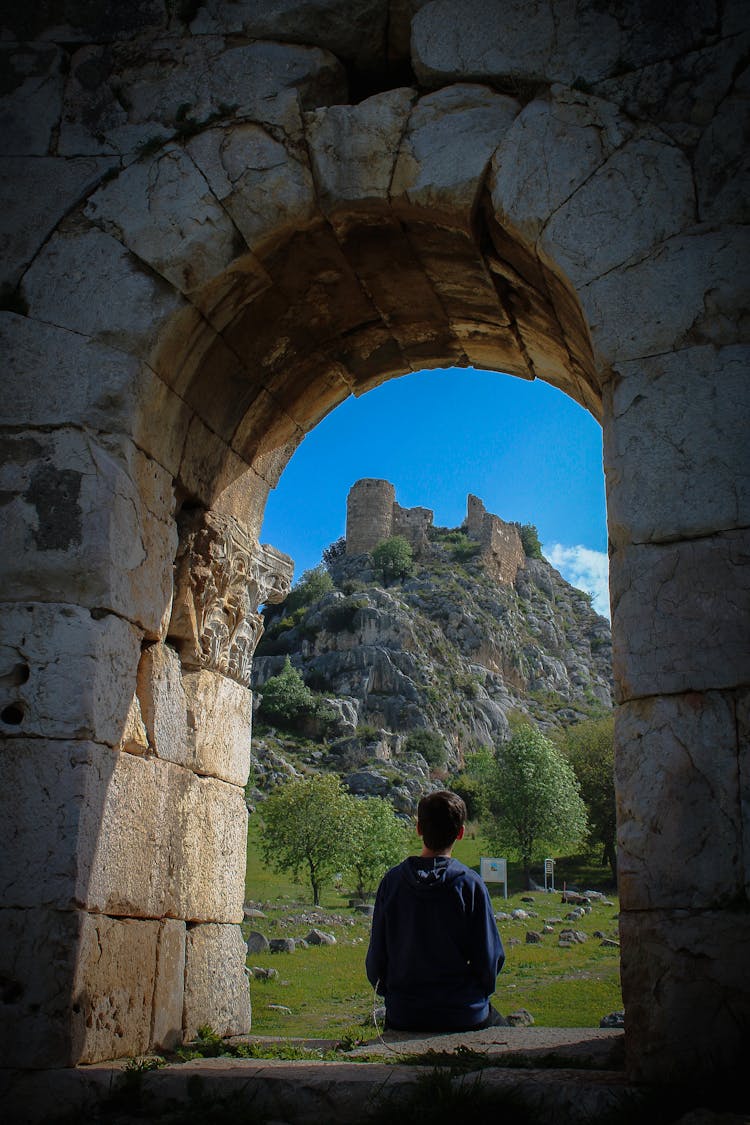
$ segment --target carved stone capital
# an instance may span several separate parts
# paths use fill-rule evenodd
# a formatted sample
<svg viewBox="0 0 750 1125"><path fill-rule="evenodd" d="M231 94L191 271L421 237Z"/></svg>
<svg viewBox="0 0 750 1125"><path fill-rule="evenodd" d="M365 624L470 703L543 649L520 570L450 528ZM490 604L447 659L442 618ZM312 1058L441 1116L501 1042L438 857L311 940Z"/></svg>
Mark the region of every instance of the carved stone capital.
<svg viewBox="0 0 750 1125"><path fill-rule="evenodd" d="M175 594L168 638L177 645L184 667L208 667L249 687L253 654L263 632L263 619L258 610L260 604L282 602L289 593L293 571L293 559L270 546L258 544L233 517L210 511L188 512L180 523L180 541L175 566Z"/></svg>

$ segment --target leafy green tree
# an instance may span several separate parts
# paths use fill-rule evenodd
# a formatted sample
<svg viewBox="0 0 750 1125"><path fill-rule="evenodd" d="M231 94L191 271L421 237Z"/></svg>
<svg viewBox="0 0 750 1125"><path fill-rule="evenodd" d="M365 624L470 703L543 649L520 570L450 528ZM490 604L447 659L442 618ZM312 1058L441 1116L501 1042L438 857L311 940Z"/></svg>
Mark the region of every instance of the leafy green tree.
<svg viewBox="0 0 750 1125"><path fill-rule="evenodd" d="M346 537L340 537L323 550L322 555L323 563L328 570L346 555Z"/></svg>
<svg viewBox="0 0 750 1125"><path fill-rule="evenodd" d="M591 829L591 839L602 846L602 863L609 864L615 879L617 878L616 819L614 775L614 715L609 715L599 719L581 722L568 728L560 738L560 746L574 770L579 783L582 797L587 807Z"/></svg>
<svg viewBox="0 0 750 1125"><path fill-rule="evenodd" d="M333 880L334 875L342 870L352 854L354 817L352 808L354 800L335 775L328 774L290 781L270 796L262 807L261 851L265 862L277 871L287 871L299 880L304 872L312 890L313 904L319 906L321 889Z"/></svg>
<svg viewBox="0 0 750 1125"><path fill-rule="evenodd" d="M485 832L493 847L515 853L522 863L526 885L530 886L530 867L533 859L540 858L546 850L560 850L580 842L586 834L587 824L586 812L574 771L560 750L534 726L519 726L510 741L498 745L494 765L486 783L486 799L489 812L484 824Z"/></svg>
<svg viewBox="0 0 750 1125"><path fill-rule="evenodd" d="M394 536L378 544L374 550L372 555L375 568L381 575L386 585L399 578L406 578L414 572L412 547L403 536Z"/></svg>
<svg viewBox="0 0 750 1125"><path fill-rule="evenodd" d="M330 575L323 565L320 564L314 568L306 570L295 585L284 603L281 611L285 617L290 615L297 609L310 606L324 595L334 589L334 584Z"/></svg>
<svg viewBox="0 0 750 1125"><path fill-rule="evenodd" d="M447 762L447 751L444 739L441 735L434 731L423 728L420 728L409 733L404 744L404 748L407 754L419 753L432 768L442 768Z"/></svg>
<svg viewBox="0 0 750 1125"><path fill-rule="evenodd" d="M396 815L390 803L381 797L353 801L352 850L343 868L354 878L357 895L361 898L374 891L385 872L403 859L408 849L406 828Z"/></svg>
<svg viewBox="0 0 750 1125"><path fill-rule="evenodd" d="M274 725L293 730L302 726L307 719L315 718L324 731L335 716L333 711L320 696L306 685L300 673L292 665L288 655L282 670L278 675L270 677L260 688L262 698L258 711L260 718Z"/></svg>
<svg viewBox="0 0 750 1125"><path fill-rule="evenodd" d="M525 524L521 526L520 532L522 543L526 557L541 559L543 556L537 528L532 524Z"/></svg>

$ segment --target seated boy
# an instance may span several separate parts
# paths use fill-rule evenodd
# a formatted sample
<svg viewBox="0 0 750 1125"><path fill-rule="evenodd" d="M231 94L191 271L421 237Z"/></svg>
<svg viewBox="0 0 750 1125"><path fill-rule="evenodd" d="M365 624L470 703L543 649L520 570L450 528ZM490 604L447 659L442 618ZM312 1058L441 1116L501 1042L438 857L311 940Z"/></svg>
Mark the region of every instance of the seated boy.
<svg viewBox="0 0 750 1125"><path fill-rule="evenodd" d="M450 856L454 843L463 837L467 806L457 794L440 790L423 797L418 804L417 831L423 842L421 856L411 856L384 875L377 893L366 965L368 980L385 1000L387 1029L450 1032L479 1029L507 1023L488 1003L505 958L486 886L477 874Z"/></svg>

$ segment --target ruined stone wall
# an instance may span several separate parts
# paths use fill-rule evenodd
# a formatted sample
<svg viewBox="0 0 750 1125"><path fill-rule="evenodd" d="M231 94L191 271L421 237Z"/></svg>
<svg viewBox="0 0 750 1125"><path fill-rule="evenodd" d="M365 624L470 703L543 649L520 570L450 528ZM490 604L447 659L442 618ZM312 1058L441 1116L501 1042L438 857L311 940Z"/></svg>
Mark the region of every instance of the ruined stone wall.
<svg viewBox="0 0 750 1125"><path fill-rule="evenodd" d="M417 507L410 509L401 507L395 500L395 487L388 481L375 479L361 479L353 485L347 497L346 550L348 556L372 551L380 542L397 535L403 536L417 553L423 549L427 542L427 532L433 521L433 513L425 508Z"/></svg>
<svg viewBox="0 0 750 1125"><path fill-rule="evenodd" d="M416 556L424 550L428 542L428 534L434 520L434 512L424 507L404 508L396 503L394 507L393 524L393 534L402 536L409 542Z"/></svg>
<svg viewBox="0 0 750 1125"><path fill-rule="evenodd" d="M179 510L206 510L237 520L239 536L257 541L265 500L298 443L336 404L413 370L467 364L550 382L603 421L613 617L623 985L629 1070L635 1078L680 1081L742 1065L750 1023L750 830L747 824L749 637L748 329L747 4L699 0L679 8L640 1L538 5L465 0L174 4L165 0L70 4L5 4L2 20L0 329L4 348L0 488L3 502L1 732L4 738L2 917L5 1013L0 1062L39 1066L141 1050L147 1034L160 1042L178 1020L174 989L206 996L223 1027L231 1027L242 956L235 923L241 862L227 859L240 833L215 829L239 803L239 779L184 748L185 764L144 752L132 698L149 712L146 669L189 659L193 613L212 682L246 662L254 610L226 649L236 585L219 620L183 602L170 629ZM194 577L207 596L224 571L217 539ZM194 667L180 663L186 701ZM198 867L218 872L212 891Z"/></svg>
<svg viewBox="0 0 750 1125"><path fill-rule="evenodd" d="M525 566L525 554L519 528L516 523L507 523L497 516L487 512L483 503L477 496L469 495L467 502L467 517L464 525L468 533L481 544L479 557L488 575L501 584L514 584L518 571Z"/></svg>

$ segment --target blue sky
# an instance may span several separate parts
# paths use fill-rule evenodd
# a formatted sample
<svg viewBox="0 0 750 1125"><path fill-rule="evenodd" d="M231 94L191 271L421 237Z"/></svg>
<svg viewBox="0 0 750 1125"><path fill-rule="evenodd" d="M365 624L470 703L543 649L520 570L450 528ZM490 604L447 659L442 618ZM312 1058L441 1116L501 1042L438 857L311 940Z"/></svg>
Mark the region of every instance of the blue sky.
<svg viewBox="0 0 750 1125"><path fill-rule="evenodd" d="M596 609L608 617L606 524L600 425L583 408L549 385L484 371L454 369L425 371L393 380L357 399L350 398L324 419L299 447L268 502L261 538L295 559L295 577L320 562L322 549L345 532L346 496L353 482L362 477L384 478L394 483L398 502L404 507L423 506L434 510L436 525L455 527L465 519L467 493L478 494L489 510L505 520L536 524L546 557L575 585L594 593Z"/></svg>

